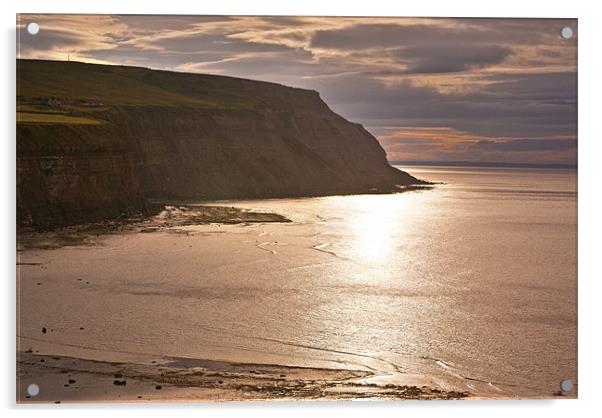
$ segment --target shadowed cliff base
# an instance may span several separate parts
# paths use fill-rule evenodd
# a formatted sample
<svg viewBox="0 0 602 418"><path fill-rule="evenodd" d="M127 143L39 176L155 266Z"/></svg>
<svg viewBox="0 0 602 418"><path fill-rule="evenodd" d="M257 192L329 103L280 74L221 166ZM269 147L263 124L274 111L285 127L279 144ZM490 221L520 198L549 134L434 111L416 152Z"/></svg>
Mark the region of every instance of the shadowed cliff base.
<svg viewBox="0 0 602 418"><path fill-rule="evenodd" d="M384 151L375 138L359 124L351 123L330 110L316 92L269 83L229 77L159 71L142 68L53 61L17 60L17 216L19 225L40 228L75 224L149 212L148 198L210 200L219 199L318 196L340 194L397 192L399 187L426 183L388 165Z"/></svg>

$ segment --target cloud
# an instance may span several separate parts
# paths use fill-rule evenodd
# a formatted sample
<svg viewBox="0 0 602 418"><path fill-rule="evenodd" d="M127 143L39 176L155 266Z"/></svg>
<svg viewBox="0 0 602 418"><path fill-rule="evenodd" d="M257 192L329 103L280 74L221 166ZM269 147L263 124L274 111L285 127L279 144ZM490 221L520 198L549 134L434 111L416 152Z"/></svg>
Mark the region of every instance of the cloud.
<svg viewBox="0 0 602 418"><path fill-rule="evenodd" d="M377 23L358 23L341 28L320 30L316 31L311 41L311 47L346 50L351 48L358 49L367 49L393 47L401 45L429 45L451 44L468 46L475 44L538 44L560 38L559 34L560 28L566 25L576 26L576 20L542 19L427 19L419 23L407 23L399 20L386 18Z"/></svg>
<svg viewBox="0 0 602 418"><path fill-rule="evenodd" d="M512 152L549 151L577 149L577 142L573 139L512 139L505 141L500 141L482 140L477 142L477 146L486 150L490 150Z"/></svg>
<svg viewBox="0 0 602 418"><path fill-rule="evenodd" d="M394 21L388 22L383 23L357 24L338 29L317 30L311 40L310 46L317 48L347 50L351 48L356 49L368 49L394 47L402 45L421 45L427 43L437 43L450 40L450 36L458 41L469 40L467 32L455 30L451 28L439 26L435 24L420 24L398 25Z"/></svg>
<svg viewBox="0 0 602 418"><path fill-rule="evenodd" d="M381 129L376 132L387 151L389 159L401 161L483 161L505 162L558 163L572 164L576 163L577 147L577 142L574 137L535 138L519 139L490 138L486 139L449 128L408 128L397 128Z"/></svg>
<svg viewBox="0 0 602 418"><path fill-rule="evenodd" d="M235 18L227 16L216 16L178 15L113 15L115 21L125 24L128 28L134 31L153 32L159 29L162 31L179 31L195 27L200 27L216 23L226 23L234 21Z"/></svg>
<svg viewBox="0 0 602 418"><path fill-rule="evenodd" d="M334 109L347 117L361 122L369 127L388 126L444 126L485 136L564 135L574 135L576 126L574 73L558 73L554 74L516 74L511 77L486 77L487 84L475 92L442 93L432 86L418 85L409 80L393 85L355 75L315 80L311 83Z"/></svg>
<svg viewBox="0 0 602 418"><path fill-rule="evenodd" d="M512 50L508 47L493 45L475 45L469 48L458 48L453 45L442 44L432 45L421 47L410 47L396 50L396 56L409 63L405 73L416 74L463 72L468 70L484 68L495 64L499 64L511 54Z"/></svg>
<svg viewBox="0 0 602 418"><path fill-rule="evenodd" d="M40 50L46 50L65 47L75 46L81 44L82 38L76 34L63 30L49 29L45 29L42 36L33 36L28 33L25 27L21 27L17 29L18 31L19 47L21 51Z"/></svg>
<svg viewBox="0 0 602 418"><path fill-rule="evenodd" d="M236 54L240 53L257 52L272 52L287 51L291 49L283 45L251 43L229 38L227 35L219 34L190 33L177 36L165 37L145 43L144 45L167 52L189 53L193 52L202 53L209 51L215 51L220 53L225 57L232 57Z"/></svg>

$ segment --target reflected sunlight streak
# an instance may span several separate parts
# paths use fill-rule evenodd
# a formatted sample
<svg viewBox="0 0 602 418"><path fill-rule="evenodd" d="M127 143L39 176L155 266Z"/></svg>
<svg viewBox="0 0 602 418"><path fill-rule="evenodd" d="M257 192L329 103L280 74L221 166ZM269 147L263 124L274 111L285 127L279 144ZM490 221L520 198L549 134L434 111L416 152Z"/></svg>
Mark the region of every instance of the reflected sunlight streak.
<svg viewBox="0 0 602 418"><path fill-rule="evenodd" d="M403 234L405 227L404 217L407 217L409 199L405 199L400 195L375 195L371 196L363 195L352 201L357 213L349 223L352 230L352 251L355 260L364 262L373 263L381 262L391 255Z"/></svg>

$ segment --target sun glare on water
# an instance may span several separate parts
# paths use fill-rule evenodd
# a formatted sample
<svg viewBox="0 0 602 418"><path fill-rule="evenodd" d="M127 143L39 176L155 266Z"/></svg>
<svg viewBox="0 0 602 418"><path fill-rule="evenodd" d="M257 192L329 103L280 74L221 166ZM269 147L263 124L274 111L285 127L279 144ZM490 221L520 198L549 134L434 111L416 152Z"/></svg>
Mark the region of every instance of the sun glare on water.
<svg viewBox="0 0 602 418"><path fill-rule="evenodd" d="M415 200L406 195L364 195L352 198L352 202L346 202L354 207L353 214L349 220L349 227L351 231L351 251L355 261L370 263L381 263L394 253L397 246L402 244L401 241L408 226L409 213L413 211L412 204Z"/></svg>

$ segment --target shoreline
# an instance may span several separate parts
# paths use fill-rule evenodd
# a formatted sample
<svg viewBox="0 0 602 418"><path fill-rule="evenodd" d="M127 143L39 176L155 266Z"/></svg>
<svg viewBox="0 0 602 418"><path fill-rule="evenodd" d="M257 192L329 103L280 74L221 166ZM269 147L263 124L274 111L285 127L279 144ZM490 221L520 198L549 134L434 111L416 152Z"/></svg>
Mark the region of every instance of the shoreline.
<svg viewBox="0 0 602 418"><path fill-rule="evenodd" d="M164 231L169 229L173 232L179 232L178 227L213 224L233 225L239 224L284 223L293 222L281 214L227 206L225 200L205 201L200 202L192 200L158 201L151 202L154 208L150 214L138 214L115 219L110 219L45 229L39 229L31 227L17 227L17 252L27 249L54 249L66 246L89 245L95 245L95 240L100 237L113 234L134 233L146 233ZM367 194L387 194L429 190L434 188L436 184L424 181L424 184L411 185L400 187L394 192L386 192L376 191ZM326 197L338 195L294 197L300 199L315 197ZM256 199L259 200L282 199L280 198Z"/></svg>
<svg viewBox="0 0 602 418"><path fill-rule="evenodd" d="M291 223L289 219L279 214L255 211L226 206L194 205L169 205L165 204L154 215L146 216L142 215L129 217L121 219L87 223L47 230L37 230L29 228L17 229L17 251L22 251L26 249L54 249L66 246L94 245L96 239L106 235L130 233L148 233L169 230L173 232L181 232L181 228L188 226L214 224L231 225L236 224L275 223ZM21 264L17 260L17 265Z"/></svg>
<svg viewBox="0 0 602 418"><path fill-rule="evenodd" d="M17 353L17 374L18 378L17 403L66 403L111 402L172 402L176 401L199 402L282 401L334 401L360 399L383 400L449 400L470 398L471 394L427 385L424 378L408 375L405 383L378 383L378 377L371 371L232 362L172 357L117 355L117 360L105 361L38 353L30 349ZM36 383L40 388L40 394L32 398L25 392L30 383Z"/></svg>
<svg viewBox="0 0 602 418"><path fill-rule="evenodd" d="M263 196L247 195L200 198L147 198L147 211L123 213L119 216L99 219L93 219L71 224L47 224L35 226L28 224L17 224L17 235L24 233L45 233L58 231L66 229L80 228L88 226L110 227L118 229L128 224L147 221L153 218L168 206L177 207L218 208L226 210L236 210L244 212L246 210L223 206L221 203L234 200L238 201L242 200L249 201L258 200L258 201L286 199L301 199L343 196L399 194L408 192L430 190L438 184L420 179L418 184L398 185L391 189L380 189L376 188L359 192L323 193L310 194L312 193L268 195ZM217 218L212 222L219 223L237 223L230 221L228 217L223 214L217 214ZM269 220L260 220L256 222L269 222ZM258 212L247 212L251 214L258 214Z"/></svg>

